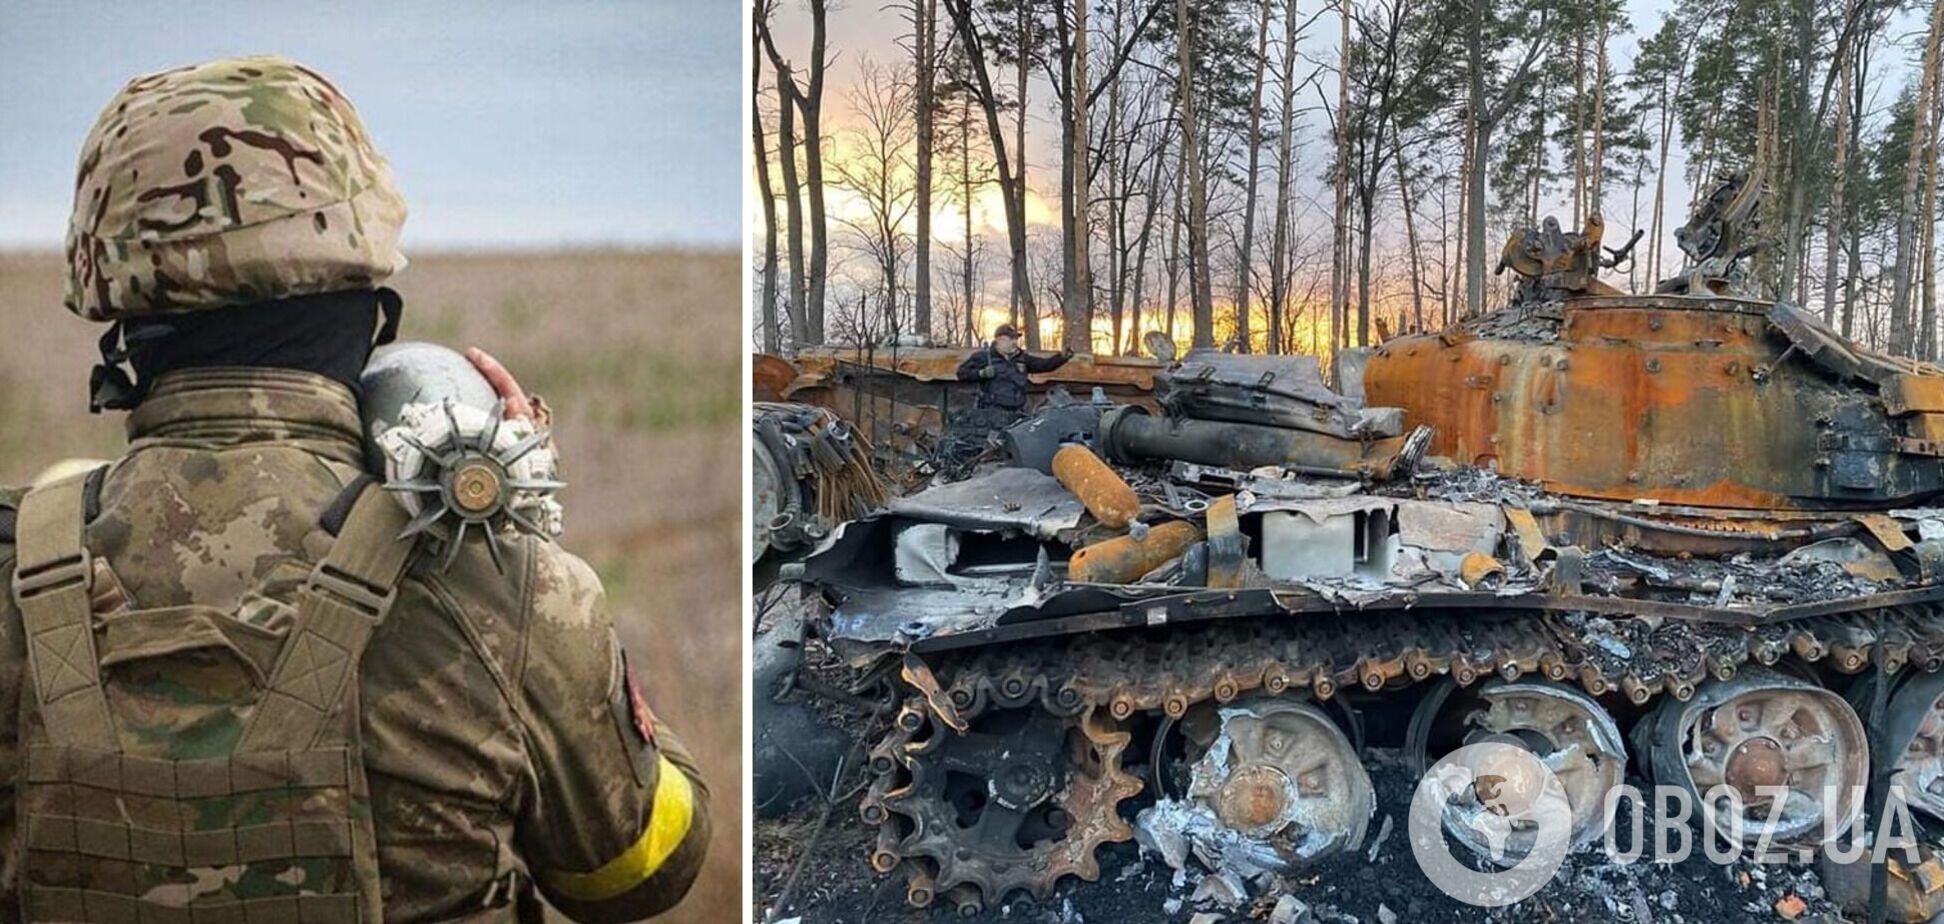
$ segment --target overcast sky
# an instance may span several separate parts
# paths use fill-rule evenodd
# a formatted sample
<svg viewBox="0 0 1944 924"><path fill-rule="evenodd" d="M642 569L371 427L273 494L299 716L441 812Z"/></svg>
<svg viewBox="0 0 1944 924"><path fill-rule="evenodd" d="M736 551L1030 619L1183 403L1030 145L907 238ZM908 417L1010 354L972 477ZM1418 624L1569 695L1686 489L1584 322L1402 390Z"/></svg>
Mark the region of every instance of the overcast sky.
<svg viewBox="0 0 1944 924"><path fill-rule="evenodd" d="M227 55L278 52L328 75L354 102L393 169L411 210L406 248L640 244L735 246L740 239L741 61L743 5L725 0L614 2L489 0L469 3L325 2L274 4L185 0L165 4L27 0L0 5L0 247L59 247L68 215L77 150L102 107L130 76Z"/></svg>

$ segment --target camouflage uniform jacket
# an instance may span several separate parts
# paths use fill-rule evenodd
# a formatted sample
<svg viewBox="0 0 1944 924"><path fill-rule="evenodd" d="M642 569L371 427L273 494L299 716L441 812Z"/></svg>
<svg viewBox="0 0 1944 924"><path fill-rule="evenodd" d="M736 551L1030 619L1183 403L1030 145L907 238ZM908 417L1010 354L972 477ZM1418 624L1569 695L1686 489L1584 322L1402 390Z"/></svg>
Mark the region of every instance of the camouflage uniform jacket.
<svg viewBox="0 0 1944 924"><path fill-rule="evenodd" d="M386 921L535 919L534 886L573 919L598 921L635 919L666 909L683 896L700 867L709 832L706 790L685 751L668 728L655 724L631 679L592 569L553 544L525 537L509 542L503 574L475 540L446 572L420 562L400 582L397 601L367 646L361 671L362 735ZM324 514L361 472L360 418L351 392L321 376L273 369L206 369L167 374L129 420L131 449L103 478L86 514L85 543L96 562L95 611L202 604L248 614L253 597L283 599L331 545ZM17 919L24 838L15 805L26 748L45 738L26 669L21 617L10 595L0 595L0 923ZM176 759L197 756L198 740L235 734L234 727L171 727L163 710L144 712L141 699L111 700L124 752ZM236 697L236 685L251 683L235 663L197 660L191 651L170 671L118 680L125 687L166 697ZM0 493L0 580L11 578L15 559L8 497Z"/></svg>

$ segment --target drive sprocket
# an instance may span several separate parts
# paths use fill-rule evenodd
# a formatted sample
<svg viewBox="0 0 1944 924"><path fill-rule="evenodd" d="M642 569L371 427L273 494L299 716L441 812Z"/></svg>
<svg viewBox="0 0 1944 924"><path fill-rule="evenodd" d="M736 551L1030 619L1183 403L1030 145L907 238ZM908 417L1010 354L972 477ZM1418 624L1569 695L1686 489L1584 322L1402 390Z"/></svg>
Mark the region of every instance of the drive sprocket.
<svg viewBox="0 0 1944 924"><path fill-rule="evenodd" d="M1122 769L1122 756L1131 738L1121 723L1091 709L1065 717L1033 705L995 709L965 718L965 731L955 731L913 702L904 711L899 727L878 751L877 768L885 771L865 803L864 818L881 825L877 863L882 869L902 859L911 869L908 897L919 906L949 891L962 905L996 902L1019 890L1044 899L1066 875L1090 881L1099 879L1098 847L1132 839L1132 828L1117 810L1122 801L1139 793L1143 783Z"/></svg>

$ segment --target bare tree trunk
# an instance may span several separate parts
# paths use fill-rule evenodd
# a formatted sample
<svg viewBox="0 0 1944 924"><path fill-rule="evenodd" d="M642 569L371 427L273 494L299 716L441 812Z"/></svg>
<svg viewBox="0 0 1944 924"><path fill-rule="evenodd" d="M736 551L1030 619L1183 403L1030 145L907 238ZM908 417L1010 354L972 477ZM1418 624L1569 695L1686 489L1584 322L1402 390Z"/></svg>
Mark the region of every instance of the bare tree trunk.
<svg viewBox="0 0 1944 924"><path fill-rule="evenodd" d="M1294 164L1292 142L1296 84L1295 69L1296 58L1297 0L1285 0L1285 31L1282 55L1282 94L1278 134L1277 187L1271 259L1270 327L1267 348L1271 354L1281 353L1286 305L1289 295L1290 281L1287 274Z"/></svg>
<svg viewBox="0 0 1944 924"><path fill-rule="evenodd" d="M1644 185L1644 177L1645 157L1635 159L1635 171L1630 184L1630 208L1629 227L1635 231L1639 230L1641 215L1641 191ZM1628 260L1628 284L1627 288L1629 292L1640 292L1639 277L1640 260Z"/></svg>
<svg viewBox="0 0 1944 924"><path fill-rule="evenodd" d="M1844 293L1842 327L1841 333L1846 337L1853 337L1854 331L1855 309L1857 305L1857 296L1856 287L1861 271L1861 231L1852 220L1850 224L1851 229L1847 249L1847 262L1844 280ZM1857 217L1852 211L1851 218Z"/></svg>
<svg viewBox="0 0 1944 924"><path fill-rule="evenodd" d="M1675 122L1674 101L1679 98L1685 79L1685 59L1681 63L1672 95L1668 94L1664 74L1660 90L1659 104L1660 128L1658 160L1653 204L1652 229L1649 252L1649 281L1655 283L1663 278L1665 192L1668 156L1671 145L1672 130Z"/></svg>
<svg viewBox="0 0 1944 924"><path fill-rule="evenodd" d="M1370 188L1360 195L1357 252L1357 346L1362 347L1371 345L1370 328L1371 307L1370 284L1371 243L1373 235L1375 188ZM1382 142L1372 138L1373 144Z"/></svg>
<svg viewBox="0 0 1944 924"><path fill-rule="evenodd" d="M1017 3L1017 28L1021 52L1016 77L1015 146L1017 161L1013 190L1001 192L1013 202L1022 224L1013 265L1014 276L1012 289L1014 324L1023 326L1027 348L1032 351L1041 349L1041 335L1037 308L1031 295L1031 283L1025 256L1023 218L1026 212L1027 174L1026 147L1026 126L1028 105L1029 77L1032 20L1029 3Z"/></svg>
<svg viewBox="0 0 1944 924"><path fill-rule="evenodd" d="M894 339L902 332L899 307L899 262L896 243L897 227L891 220L889 209L879 209L875 231L881 250L880 266L883 276L885 328ZM891 188L890 173L887 169L881 174L876 195L876 202L890 203L895 194Z"/></svg>
<svg viewBox="0 0 1944 924"><path fill-rule="evenodd" d="M1147 260L1153 229L1162 199L1161 172L1167 158L1169 135L1167 126L1172 122L1174 113L1172 105L1167 117L1160 123L1145 199L1145 213L1138 239L1133 281L1129 341L1126 351L1129 355L1139 355L1142 335L1140 328L1146 276Z"/></svg>
<svg viewBox="0 0 1944 924"><path fill-rule="evenodd" d="M1013 150L1019 154L1019 163L1013 167L1013 173L1021 182L1021 188L1026 182L1026 65L1026 52L1029 23L1025 5L1022 1L1015 9L1015 20L1013 26L1019 35L1019 67L1013 88L1017 102L1013 108ZM1019 285L1008 287L1004 306L1015 328L1024 325L1024 319L1019 318ZM1035 332L1026 343L1027 347L1038 351L1039 334ZM1000 189L999 196L1013 196L1012 189Z"/></svg>
<svg viewBox="0 0 1944 924"><path fill-rule="evenodd" d="M1927 361L1938 360L1936 326L1937 322L1935 236L1936 225L1933 221L1923 230L1921 296L1924 339L1926 350L1923 358ZM1926 193L1930 208L1935 209L1935 192L1934 187Z"/></svg>
<svg viewBox="0 0 1944 924"><path fill-rule="evenodd" d="M1348 344L1348 265L1351 228L1349 218L1349 167L1350 149L1348 125L1350 106L1349 73L1351 42L1351 0L1337 0L1340 16L1339 96L1335 124L1337 147L1334 171L1335 197L1333 217L1331 331L1333 350Z"/></svg>
<svg viewBox="0 0 1944 924"><path fill-rule="evenodd" d="M1940 32L1944 32L1944 0L1933 0L1929 28L1925 42L1922 74L1913 115L1910 150L1906 163L1896 233L1896 261L1893 276L1893 298L1891 312L1891 351L1899 355L1910 355L1913 344L1911 296L1916 275L1918 187L1924 173L1922 161L1926 146L1920 140L1928 137L1929 95L1937 80Z"/></svg>
<svg viewBox="0 0 1944 924"><path fill-rule="evenodd" d="M1014 172L1006 147L1006 139L998 117L999 101L993 87L984 54L983 41L973 21L971 0L945 0L974 78L973 90L983 110L1006 211L1013 286L1018 299L1021 313L1027 322L1025 331L1029 349L1037 349L1037 315L1027 274L1024 177Z"/></svg>
<svg viewBox="0 0 1944 924"><path fill-rule="evenodd" d="M1776 180L1779 160L1779 118L1773 95L1780 89L1773 73L1760 80L1760 103L1757 108L1754 168L1749 182L1760 182L1765 189L1781 189ZM1786 298L1778 279L1773 274L1775 269L1772 250L1763 250L1753 256L1754 268L1750 275L1768 297L1779 300ZM1774 226L1777 214L1774 203L1769 199L1762 199L1757 206L1758 223Z"/></svg>
<svg viewBox="0 0 1944 924"><path fill-rule="evenodd" d="M760 106L762 54L755 52L751 54L751 129L758 188L763 210L764 234L763 271L760 297L763 351L774 354L780 352L782 347L777 311L778 257L778 235L775 197L771 182L766 137ZM764 12L761 0L752 0L751 36L752 46L759 44Z"/></svg>
<svg viewBox="0 0 1944 924"><path fill-rule="evenodd" d="M1469 147L1464 208L1465 215L1466 281L1467 288L1465 317L1474 317L1483 313L1485 277L1484 168L1489 142L1489 125L1485 118L1483 27L1483 3L1472 3L1467 43L1468 96L1467 109Z"/></svg>
<svg viewBox="0 0 1944 924"><path fill-rule="evenodd" d="M790 272L788 308L795 347L821 342L811 327L806 302L806 271L804 247L804 220L801 189L797 167L795 115L797 111L793 78L786 66L776 77L779 102L779 154L786 204L786 243Z"/></svg>
<svg viewBox="0 0 1944 924"><path fill-rule="evenodd" d="M791 269L789 305L795 347L824 341L823 317L824 251L825 231L820 143L816 119L820 103L805 97L807 91L820 99L822 87L825 0L812 0L813 26L812 52L814 59L809 91L797 87L793 69L776 48L766 15L753 16L755 31L775 71L779 104L779 152L787 204L787 245ZM801 184L798 179L796 118L801 113L805 119L805 165L807 176ZM813 243L806 267L803 251L804 219L800 202L806 194L810 205L809 230ZM759 14L768 12L766 6L757 9Z"/></svg>
<svg viewBox="0 0 1944 924"><path fill-rule="evenodd" d="M1807 165L1812 140L1820 125L1810 125L1809 101L1815 36L1815 0L1794 0L1797 38L1795 57L1799 72L1794 82L1795 108L1788 158L1781 268L1777 295L1786 294L1797 275L1797 271L1806 261L1809 170ZM1797 290L1794 299L1798 304L1806 293Z"/></svg>
<svg viewBox="0 0 1944 924"><path fill-rule="evenodd" d="M1702 187L1711 182L1714 176L1716 151L1718 146L1717 140L1719 136L1718 125L1720 120L1722 107L1714 106L1709 108L1706 122L1701 137L1701 152L1698 159L1690 159L1689 166L1695 186Z"/></svg>
<svg viewBox="0 0 1944 924"><path fill-rule="evenodd" d="M1542 104L1533 107L1535 130L1542 142L1536 146L1534 162L1530 171L1523 219L1527 224L1536 226L1539 222L1538 212L1542 187L1549 162L1549 146L1544 141L1550 112L1548 107ZM1548 72L1542 72L1538 99L1542 101L1550 99L1552 75Z"/></svg>
<svg viewBox="0 0 1944 924"><path fill-rule="evenodd" d="M1604 137L1606 97L1608 78L1608 19L1602 14L1597 34L1596 67L1592 122L1592 147L1588 194L1588 214L1601 214L1603 207L1603 194L1605 143Z"/></svg>
<svg viewBox="0 0 1944 924"><path fill-rule="evenodd" d="M1456 219L1451 231L1454 280L1467 278L1468 274L1465 269L1469 254L1467 243L1469 239L1469 216L1471 192L1471 174L1475 168L1472 162L1476 121L1467 112L1461 142ZM1449 326L1461 316L1469 313L1469 308L1460 311L1460 298L1455 283L1446 298L1445 325Z"/></svg>
<svg viewBox="0 0 1944 924"><path fill-rule="evenodd" d="M1088 21L1090 0L1072 0L1070 22L1063 2L1059 7L1055 20L1063 69L1059 73L1062 134L1062 326L1064 347L1075 352L1091 352L1092 322L1095 310L1091 258L1091 231L1092 181L1095 174L1088 123L1091 107L1105 90L1118 85L1119 72L1133 51L1136 42L1119 43L1120 7L1116 7L1116 43L1109 51L1105 76L1098 87L1089 80L1091 36ZM1137 35L1147 29L1162 9L1166 0L1148 0L1147 12L1134 30Z"/></svg>
<svg viewBox="0 0 1944 924"><path fill-rule="evenodd" d="M1393 145L1398 187L1405 225L1414 322L1414 331L1422 332L1425 328L1422 272L1412 194L1409 185L1401 140L1393 133Z"/></svg>
<svg viewBox="0 0 1944 924"><path fill-rule="evenodd" d="M1588 154L1586 145L1585 100L1586 89L1585 72L1585 36L1583 31L1575 30L1573 36L1574 57L1573 68L1574 95L1573 100L1573 154L1574 188L1571 206L1572 226L1576 229L1582 226L1589 191Z"/></svg>
<svg viewBox="0 0 1944 924"><path fill-rule="evenodd" d="M1242 353L1251 352L1250 310L1252 298L1253 241L1259 184L1262 108L1261 97L1266 66L1267 39L1270 22L1271 0L1259 0L1261 7L1250 110L1250 125L1248 137L1248 163L1244 193L1245 205L1234 304L1236 319L1236 335Z"/></svg>
<svg viewBox="0 0 1944 924"><path fill-rule="evenodd" d="M825 306L828 270L828 226L826 218L821 125L821 110L826 66L827 0L808 0L812 17L812 40L807 89L796 97L802 116L805 141L805 171L808 196L811 245L809 257L808 320L812 342L825 342Z"/></svg>
<svg viewBox="0 0 1944 924"><path fill-rule="evenodd" d="M1861 231L1851 222L1851 228L1846 250L1846 270L1844 278L1843 314L1841 334L1846 337L1853 337L1855 330L1854 324L1857 301L1856 287L1861 270Z"/></svg>
<svg viewBox="0 0 1944 924"><path fill-rule="evenodd" d="M1523 59L1506 83L1499 99L1488 104L1485 97L1483 69L1486 59L1483 43L1483 3L1472 3L1467 46L1469 85L1468 119L1474 124L1471 134L1471 163L1466 202L1467 240L1467 317L1476 316L1484 311L1485 263L1484 177L1492 129L1520 95L1522 86L1544 45L1545 18L1542 14L1538 30Z"/></svg>
<svg viewBox="0 0 1944 924"><path fill-rule="evenodd" d="M1839 61L1832 65L1842 70L1835 129L1832 186L1827 218L1824 291L1822 318L1825 324L1835 324L1838 278L1838 256L1843 247L1848 173L1851 65L1845 61Z"/></svg>
<svg viewBox="0 0 1944 924"><path fill-rule="evenodd" d="M1173 340L1175 333L1175 320L1179 294L1180 258L1180 233L1185 222L1184 209L1184 193L1186 186L1187 140L1185 134L1176 156L1176 169L1173 186L1173 200L1171 213L1169 249L1166 266L1168 279L1166 314L1164 332L1168 339ZM1185 82L1186 76L1178 74L1175 79L1179 82ZM1178 101L1182 95L1178 86L1177 95Z"/></svg>
<svg viewBox="0 0 1944 924"><path fill-rule="evenodd" d="M1065 167L1071 188L1070 260L1069 289L1063 307L1063 341L1066 349L1082 353L1091 352L1092 286L1090 267L1090 150L1088 120L1088 0L1072 0L1074 26L1072 66L1069 93L1071 112L1071 142L1066 154Z"/></svg>
<svg viewBox="0 0 1944 924"><path fill-rule="evenodd" d="M1201 160L1201 140L1197 123L1197 106L1192 77L1194 73L1194 31L1189 19L1187 0L1177 0L1178 47L1181 64L1179 83L1182 101L1180 107L1182 113L1183 155L1187 162L1188 230L1190 257L1190 286L1193 303L1193 347L1213 347L1213 307L1207 237L1206 189Z"/></svg>
<svg viewBox="0 0 1944 924"><path fill-rule="evenodd" d="M1075 170L1075 104L1073 43L1067 3L1081 0L1057 0L1053 8L1056 45L1060 66L1054 88L1059 105L1059 138L1060 280L1058 302L1062 316L1061 339L1063 343L1070 328L1071 311L1078 301L1075 249L1077 215Z"/></svg>
<svg viewBox="0 0 1944 924"><path fill-rule="evenodd" d="M1130 244L1126 224L1131 191L1122 187L1127 183L1134 147L1131 137L1122 137L1123 114L1121 106L1122 80L1117 74L1108 84L1107 126L1102 136L1100 147L1106 170L1106 196L1110 219L1108 223L1109 247L1109 305L1111 333L1107 355L1120 355L1128 284L1126 276L1131 264ZM1121 7L1115 6L1112 37L1115 45L1119 44L1124 27Z"/></svg>
<svg viewBox="0 0 1944 924"><path fill-rule="evenodd" d="M917 83L915 98L916 117L914 281L913 291L914 327L924 342L930 343L933 333L931 278L931 228L934 140L936 43L935 38L936 0L913 0L915 76Z"/></svg>
<svg viewBox="0 0 1944 924"><path fill-rule="evenodd" d="M965 316L964 331L968 345L980 342L975 303L974 253L976 240L973 219L973 207L975 188L971 171L970 149L971 145L970 130L971 115L969 95L960 92L961 108L958 121L958 143L962 188L961 198L963 225L963 244L965 248L961 282Z"/></svg>
<svg viewBox="0 0 1944 924"><path fill-rule="evenodd" d="M1449 327L1453 321L1455 289L1453 272L1456 262L1452 244L1456 237L1453 232L1462 225L1462 219L1454 221L1455 216L1452 209L1450 184L1441 181L1437 184L1439 212L1437 223L1439 234L1439 280L1440 330ZM1460 180L1462 184L1462 164L1464 157L1460 156ZM1460 212L1462 212L1462 196L1460 196Z"/></svg>
<svg viewBox="0 0 1944 924"><path fill-rule="evenodd" d="M1848 232L1841 330L1845 337L1852 337L1857 305L1857 284L1861 276L1862 257L1861 252L1863 227L1860 218L1859 196L1846 198L1844 219ZM1859 164L1860 146L1865 88L1867 78L1866 57L1859 48L1858 53L1841 76L1848 85L1849 119L1847 123L1848 157L1852 164Z"/></svg>
<svg viewBox="0 0 1944 924"><path fill-rule="evenodd" d="M1808 290L1808 262L1806 258L1799 261L1799 267L1796 280L1797 304L1805 304ZM1804 247L1808 247L1806 235Z"/></svg>
<svg viewBox="0 0 1944 924"><path fill-rule="evenodd" d="M1921 255L1921 316L1922 358L1931 362L1938 358L1936 267L1937 190L1939 179L1940 133L1944 131L1944 76L1936 72L1937 64L1934 60L1930 86L1929 134L1923 159L1926 166L1926 176L1923 183L1924 201L1918 216L1923 221ZM1933 56L1940 54L1934 39Z"/></svg>
<svg viewBox="0 0 1944 924"><path fill-rule="evenodd" d="M1146 287L1147 262L1151 244L1151 231L1158 208L1159 195L1157 191L1147 197L1146 212L1142 229L1136 239L1134 264L1131 274L1131 292L1129 297L1127 326L1123 339L1115 345L1116 355L1140 355L1141 328ZM1155 173L1158 182L1158 168Z"/></svg>

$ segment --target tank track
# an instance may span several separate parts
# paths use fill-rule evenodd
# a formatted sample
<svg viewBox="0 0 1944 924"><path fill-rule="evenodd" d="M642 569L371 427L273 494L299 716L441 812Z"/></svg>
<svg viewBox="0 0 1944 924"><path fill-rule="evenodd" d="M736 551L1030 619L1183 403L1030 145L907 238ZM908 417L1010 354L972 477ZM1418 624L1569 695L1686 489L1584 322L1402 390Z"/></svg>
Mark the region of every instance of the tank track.
<svg viewBox="0 0 1944 924"><path fill-rule="evenodd" d="M1616 695L1639 707L1665 694L1685 703L1705 680L1728 680L1742 667L1792 661L1857 674L1880 657L1893 674L1908 665L1930 673L1944 666L1944 606L1926 604L1850 611L1754 628L1668 619L1607 618L1516 609L1493 612L1428 608L1327 618L1277 616L1037 640L932 655L934 698L912 686L892 731L872 749L870 768L877 776L861 802L862 818L880 829L871 864L881 873L908 870L910 902L921 907L945 893L967 914L1018 889L1044 899L1066 874L1096 880L1098 846L1132 839L1132 829L1116 813L1120 802L1139 793L1143 783L1119 768L1130 718L1151 711L1178 719L1197 703L1304 689L1321 701L1353 686L1375 693L1447 676L1461 687L1490 679L1542 679L1577 685L1593 696ZM1070 814L1068 834L995 869L954 836L928 779L941 771L935 754L957 734L949 725L971 727L990 715L1019 710L1056 719L1099 743L1103 782L1062 803Z"/></svg>

